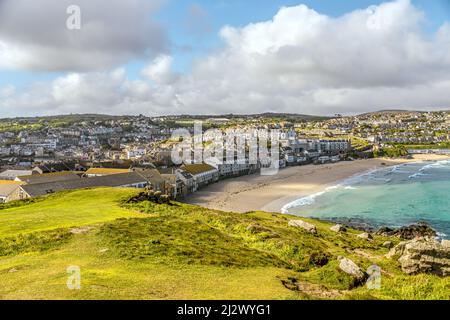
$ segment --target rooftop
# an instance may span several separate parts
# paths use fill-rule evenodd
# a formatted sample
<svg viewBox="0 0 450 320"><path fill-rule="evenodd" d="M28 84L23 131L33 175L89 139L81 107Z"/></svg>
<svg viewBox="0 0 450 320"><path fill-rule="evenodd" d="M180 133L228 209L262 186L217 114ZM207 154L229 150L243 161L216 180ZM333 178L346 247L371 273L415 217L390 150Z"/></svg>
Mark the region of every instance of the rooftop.
<svg viewBox="0 0 450 320"><path fill-rule="evenodd" d="M29 175L33 174L31 170L12 170L8 169L0 173L0 178L4 178L13 180L17 177L20 176Z"/></svg>
<svg viewBox="0 0 450 320"><path fill-rule="evenodd" d="M22 184L24 184L22 182L18 182L10 180L0 180L0 197L6 197L8 196Z"/></svg>
<svg viewBox="0 0 450 320"><path fill-rule="evenodd" d="M194 175L210 171L215 170L216 170L214 167L208 164L203 163L201 164L192 164L186 165L182 168L186 171Z"/></svg>
<svg viewBox="0 0 450 320"><path fill-rule="evenodd" d="M51 182L60 181L64 181L78 179L81 177L70 171L64 171L62 172L58 172L39 174L28 175L24 176L20 176L16 178L28 184L33 184Z"/></svg>
<svg viewBox="0 0 450 320"><path fill-rule="evenodd" d="M130 169L126 169L108 168L91 168L86 171L86 174L108 175L117 174L126 173L130 172Z"/></svg>
<svg viewBox="0 0 450 320"><path fill-rule="evenodd" d="M69 190L99 187L119 187L134 184L147 182L143 177L136 173L132 172L126 172L128 173L115 174L89 178L82 178L66 181L60 181L36 184L22 185L21 187L29 196L34 197L65 190Z"/></svg>

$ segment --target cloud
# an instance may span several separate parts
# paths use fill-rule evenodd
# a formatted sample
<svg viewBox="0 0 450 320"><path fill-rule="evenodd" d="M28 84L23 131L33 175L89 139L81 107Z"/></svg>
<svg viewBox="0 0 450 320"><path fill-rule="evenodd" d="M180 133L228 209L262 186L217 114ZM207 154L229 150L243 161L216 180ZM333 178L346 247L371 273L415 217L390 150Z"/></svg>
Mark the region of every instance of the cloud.
<svg viewBox="0 0 450 320"><path fill-rule="evenodd" d="M5 116L10 116L18 114L16 110L20 110L22 115L43 115L77 113L96 113L117 114L138 113L148 105L150 87L147 83L140 81L128 81L124 69L119 68L109 72L71 73L57 78L50 83L35 83L22 92L3 97L0 101L0 108Z"/></svg>
<svg viewBox="0 0 450 320"><path fill-rule="evenodd" d="M47 84L39 84L21 92L16 91L0 101L0 109L10 107L32 113L101 112L120 114L142 113L151 115L172 114L204 114L278 112L289 112L315 114L354 113L390 108L417 109L436 109L449 108L450 94L450 28L447 22L434 34L423 33L424 14L407 0L398 0L361 10L357 10L336 18L321 14L303 5L281 8L271 20L249 24L240 28L225 26L219 31L224 43L222 49L194 62L188 73L176 74L172 69L173 58L165 54L160 55L151 61L141 72L143 78L133 81L127 79L126 70L69 74Z"/></svg>
<svg viewBox="0 0 450 320"><path fill-rule="evenodd" d="M151 80L160 85L167 85L172 83L177 80L177 75L171 70L173 58L168 55L160 55L150 64L142 70L141 74Z"/></svg>
<svg viewBox="0 0 450 320"><path fill-rule="evenodd" d="M382 108L448 108L450 71L450 35L448 25L444 25L435 36L422 33L425 15L407 0L399 0L354 11L337 18L333 18L319 13L303 5L281 8L271 20L250 24L241 28L226 26L219 32L225 43L224 49L195 64L191 73L182 78L176 85L179 99L190 112L236 112L240 113L274 111L322 114L340 112L360 112Z"/></svg>
<svg viewBox="0 0 450 320"><path fill-rule="evenodd" d="M95 1L83 0L40 0L36 1L18 0L0 0L0 69L43 71L88 71L109 68L136 58L148 58L167 51L168 45L168 39L162 27L151 19L151 15L157 11L161 1L131 0L99 0ZM66 11L70 5L78 5L81 11L81 30L69 30L66 26L66 22L69 17Z"/></svg>

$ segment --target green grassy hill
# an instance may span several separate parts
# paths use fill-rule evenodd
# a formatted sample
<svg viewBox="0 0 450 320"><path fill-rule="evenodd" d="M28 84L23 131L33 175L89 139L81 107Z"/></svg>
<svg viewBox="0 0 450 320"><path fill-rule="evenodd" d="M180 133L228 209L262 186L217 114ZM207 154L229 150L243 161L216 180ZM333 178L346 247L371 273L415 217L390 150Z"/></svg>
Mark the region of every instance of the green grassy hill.
<svg viewBox="0 0 450 320"><path fill-rule="evenodd" d="M101 188L59 193L33 201L4 205L0 210L0 299L324 299L449 299L450 279L427 275L409 276L402 274L396 262L382 257L388 251L380 246L387 238L377 237L371 242L356 238L358 232L350 230L347 234L337 234L329 230L330 224L318 221L308 220L317 226L318 234L314 235L287 225L292 216L259 212L243 214L227 213L184 204L160 205L149 202L128 205L125 200L136 194L136 189L117 189ZM383 268L381 290L370 290L363 286L355 287L354 280L338 269L337 256L349 257L365 270L374 263ZM79 266L81 271L81 290L70 290L66 287L68 266Z"/></svg>

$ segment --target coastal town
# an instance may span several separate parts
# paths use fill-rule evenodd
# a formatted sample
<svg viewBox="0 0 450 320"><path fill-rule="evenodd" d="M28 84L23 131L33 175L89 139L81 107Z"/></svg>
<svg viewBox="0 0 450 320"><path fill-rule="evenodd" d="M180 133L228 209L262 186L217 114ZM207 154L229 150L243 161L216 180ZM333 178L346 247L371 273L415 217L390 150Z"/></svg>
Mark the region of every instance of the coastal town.
<svg viewBox="0 0 450 320"><path fill-rule="evenodd" d="M405 157L415 153L450 153L450 112L407 112L385 111L346 117L339 115L331 117L318 117L288 114L234 115L217 117L205 116L167 116L163 117L125 116L77 115L54 117L5 119L0 121L0 202L6 202L36 197L60 191L102 186L115 187L148 187L173 199L182 199L205 186L224 179L258 173L263 168L273 164L265 162L259 157L256 162L250 161L248 147L241 161L205 161L174 164L171 157L174 144L173 133L182 128L193 134L193 123L201 121L205 129L230 130L279 130L279 150L277 168L310 164L321 164L382 156ZM203 143L207 143L207 138L203 138Z"/></svg>
<svg viewBox="0 0 450 320"><path fill-rule="evenodd" d="M142 305L144 312L170 319L285 319L306 314L335 317L337 312L361 318L370 310L387 311L377 307L378 301L450 301L450 0L242 1L98 0L40 1L0 0L0 300L12 301L11 314L23 311L16 301L115 301L109 306L90 302L105 318L105 312L130 314ZM403 317L425 310L422 303L408 303L393 310ZM133 300L133 310L114 302ZM331 300L337 300L331 308L320 308ZM43 314L55 314L54 307Z"/></svg>

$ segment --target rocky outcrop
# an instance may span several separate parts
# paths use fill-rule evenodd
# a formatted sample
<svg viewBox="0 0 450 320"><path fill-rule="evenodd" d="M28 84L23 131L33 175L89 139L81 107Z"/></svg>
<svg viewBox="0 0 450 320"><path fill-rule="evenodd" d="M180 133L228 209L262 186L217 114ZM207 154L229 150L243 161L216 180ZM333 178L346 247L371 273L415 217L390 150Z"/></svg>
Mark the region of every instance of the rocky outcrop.
<svg viewBox="0 0 450 320"><path fill-rule="evenodd" d="M150 201L159 204L165 204L172 205L171 201L170 200L170 196L166 194L164 194L160 191L156 191L149 187L145 187L145 191L141 192L137 195L128 199L126 202L129 203L136 203L144 201Z"/></svg>
<svg viewBox="0 0 450 320"><path fill-rule="evenodd" d="M392 229L387 227L383 227L376 232L376 234L384 236L394 236L406 240L410 240L419 237L435 237L437 232L425 223L418 223L396 229Z"/></svg>
<svg viewBox="0 0 450 320"><path fill-rule="evenodd" d="M373 236L369 233L365 232L366 233L362 233L357 236L359 238L367 240L373 240Z"/></svg>
<svg viewBox="0 0 450 320"><path fill-rule="evenodd" d="M347 230L348 229L344 226L340 224L337 224L331 227L330 228L331 231L338 232L338 233L342 232L346 232Z"/></svg>
<svg viewBox="0 0 450 320"><path fill-rule="evenodd" d="M434 239L428 238L421 238L402 242L390 250L387 256L389 258L397 258L401 265L402 271L408 274L428 273L443 276L450 276L450 247L444 245Z"/></svg>
<svg viewBox="0 0 450 320"><path fill-rule="evenodd" d="M366 279L367 275L361 269L358 265L351 260L347 258L340 256L339 258L338 256L339 266L340 270L353 277L356 281L360 283L364 281Z"/></svg>
<svg viewBox="0 0 450 320"><path fill-rule="evenodd" d="M306 222L302 220L290 220L288 224L289 226L298 227L303 229L313 234L317 234L317 231L316 226L310 223Z"/></svg>
<svg viewBox="0 0 450 320"><path fill-rule="evenodd" d="M394 247L394 243L391 241L387 241L383 243L382 246L386 248L390 249Z"/></svg>

